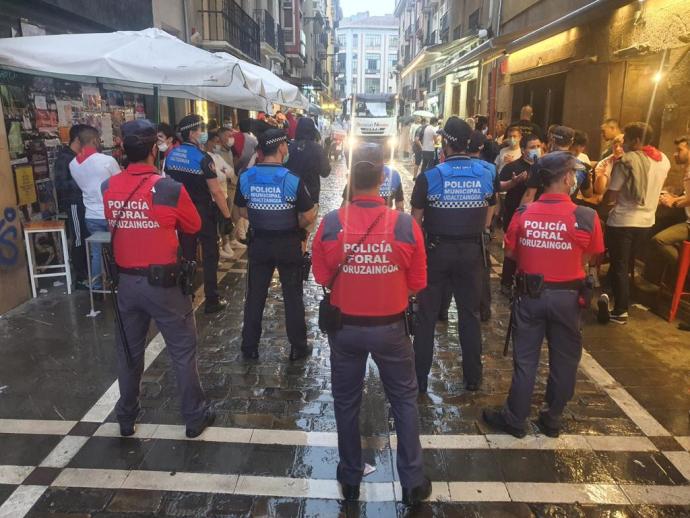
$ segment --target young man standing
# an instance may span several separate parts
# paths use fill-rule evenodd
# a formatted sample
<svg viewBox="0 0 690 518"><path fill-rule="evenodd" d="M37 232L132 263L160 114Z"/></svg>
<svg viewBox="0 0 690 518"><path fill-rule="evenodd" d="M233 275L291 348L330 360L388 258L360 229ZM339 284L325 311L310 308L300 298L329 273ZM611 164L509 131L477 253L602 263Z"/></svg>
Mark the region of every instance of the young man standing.
<svg viewBox="0 0 690 518"><path fill-rule="evenodd" d="M88 231L92 234L96 232L108 232L108 226L104 212L101 184L112 176L121 172L119 164L113 157L99 152L100 147L100 135L96 128L84 125L79 132L78 139L82 149L70 163L70 170L72 177L82 191L83 201L85 209L85 220ZM91 273L93 284L93 289L98 290L103 289L101 274L102 273L101 244L94 244L92 248Z"/></svg>
<svg viewBox="0 0 690 518"><path fill-rule="evenodd" d="M87 261L85 245L85 239L88 235L85 219L85 209L82 196L82 191L72 177L69 166L71 162L81 150L81 144L78 138L79 131L84 127L80 123L71 127L69 133L69 145L62 146L58 152L54 165L55 185L59 210L67 214L70 242L70 257L74 270L75 288L88 289L88 278Z"/></svg>
<svg viewBox="0 0 690 518"><path fill-rule="evenodd" d="M614 205L608 217L606 228L607 241L611 264L610 268L611 286L614 303L613 311L609 313L609 296L603 293L598 302L598 321L606 324L609 320L619 324L626 324L628 320L629 295L630 285L629 276L631 259L647 237L654 224L661 191L670 168L670 162L663 153L651 145L653 134L652 127L642 122L636 122L627 125L624 130L624 155L614 165L609 186L602 202L606 205Z"/></svg>

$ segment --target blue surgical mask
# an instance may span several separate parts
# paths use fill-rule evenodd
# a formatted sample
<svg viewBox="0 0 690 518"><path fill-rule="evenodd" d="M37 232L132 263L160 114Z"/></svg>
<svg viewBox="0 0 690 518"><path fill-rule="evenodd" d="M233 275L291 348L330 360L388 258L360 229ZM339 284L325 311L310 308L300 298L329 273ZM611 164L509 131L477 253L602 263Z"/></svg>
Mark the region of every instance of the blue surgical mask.
<svg viewBox="0 0 690 518"><path fill-rule="evenodd" d="M288 163L290 156L289 152L288 152L283 159L283 165L286 165Z"/></svg>
<svg viewBox="0 0 690 518"><path fill-rule="evenodd" d="M531 161L535 162L541 157L542 153L542 152L541 148L536 148L534 149L528 150L528 157Z"/></svg>
<svg viewBox="0 0 690 518"><path fill-rule="evenodd" d="M208 139L208 132L205 131L201 133L199 137L199 144L204 145L207 143Z"/></svg>

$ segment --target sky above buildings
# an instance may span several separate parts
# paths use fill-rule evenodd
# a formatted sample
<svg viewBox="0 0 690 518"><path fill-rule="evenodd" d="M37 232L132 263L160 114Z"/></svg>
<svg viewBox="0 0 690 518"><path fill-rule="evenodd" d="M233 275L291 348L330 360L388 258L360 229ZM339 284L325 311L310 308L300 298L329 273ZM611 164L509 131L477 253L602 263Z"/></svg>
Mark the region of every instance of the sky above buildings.
<svg viewBox="0 0 690 518"><path fill-rule="evenodd" d="M395 0L341 0L341 5L344 16L350 16L359 12L368 11L372 16L377 15L392 14L395 7Z"/></svg>

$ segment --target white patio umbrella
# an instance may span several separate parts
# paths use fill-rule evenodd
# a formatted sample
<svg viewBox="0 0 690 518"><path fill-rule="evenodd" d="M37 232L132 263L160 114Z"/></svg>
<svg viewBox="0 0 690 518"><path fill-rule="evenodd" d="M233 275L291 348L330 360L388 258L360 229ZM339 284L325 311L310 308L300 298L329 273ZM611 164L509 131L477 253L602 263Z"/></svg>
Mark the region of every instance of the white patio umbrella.
<svg viewBox="0 0 690 518"><path fill-rule="evenodd" d="M171 96L208 98L215 95L212 90L223 87L225 104L247 109L264 109L267 100L260 99L258 79L247 78L238 63L232 64L218 56L188 44L159 29L150 28L140 31L120 31L111 33L73 34L0 39L0 67L31 74L48 76L90 83L108 84L126 91L152 91L155 97L159 93Z"/></svg>
<svg viewBox="0 0 690 518"><path fill-rule="evenodd" d="M298 87L283 80L268 69L240 59L230 54L223 52L218 52L216 55L229 62L239 67L245 80L245 83L250 90L274 103L296 108L302 108L306 109L308 106L308 101L301 93Z"/></svg>
<svg viewBox="0 0 690 518"><path fill-rule="evenodd" d="M418 117L428 118L432 118L435 117L435 114L429 111L425 110L418 110L414 112L413 111L412 115Z"/></svg>

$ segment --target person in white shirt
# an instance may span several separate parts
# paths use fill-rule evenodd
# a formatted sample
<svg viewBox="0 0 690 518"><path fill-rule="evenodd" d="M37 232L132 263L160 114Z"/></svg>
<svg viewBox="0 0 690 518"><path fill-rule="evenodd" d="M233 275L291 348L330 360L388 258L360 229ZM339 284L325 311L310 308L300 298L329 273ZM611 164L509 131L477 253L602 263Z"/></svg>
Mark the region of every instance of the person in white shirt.
<svg viewBox="0 0 690 518"><path fill-rule="evenodd" d="M222 191L230 209L229 187L235 176L235 172L232 164L227 161L223 154L223 134L230 131L225 128L220 128L214 132L210 132L206 146L206 150L213 160L217 177ZM219 234L221 237L221 245L219 253L220 258L227 261L231 261L235 258L235 254L229 244L230 240L230 235L225 232L225 225L222 221L219 225Z"/></svg>
<svg viewBox="0 0 690 518"><path fill-rule="evenodd" d="M96 128L85 125L77 135L81 145L81 151L71 162L69 166L72 177L81 190L85 209L85 221L89 233L102 232L108 232L108 225L105 217L101 187L104 181L121 171L119 164L113 157L99 152L100 146L100 135ZM101 275L102 271L101 245L95 243L91 248L92 253L91 262L91 278L88 282L93 282L93 289L99 290L103 288Z"/></svg>
<svg viewBox="0 0 690 518"><path fill-rule="evenodd" d="M495 161L497 174L499 174L505 165L515 160L519 159L522 155L522 151L520 145L522 133L519 127L515 126L510 126L506 132L506 137L503 143L507 145L501 149L498 156Z"/></svg>
<svg viewBox="0 0 690 518"><path fill-rule="evenodd" d="M653 239L654 243L668 264L676 265L679 258L679 247L683 242L690 239L690 136L682 136L674 141L676 148L674 159L676 164L684 168L684 176L683 181L684 193L680 197L666 192L660 196L660 203L667 207L684 208L686 216L686 221L672 226L656 234Z"/></svg>
<svg viewBox="0 0 690 518"><path fill-rule="evenodd" d="M434 166L436 147L436 142L439 138L437 134L438 130L438 118L432 118L430 124L425 126L420 140L421 140L422 158L421 167L419 172L422 173Z"/></svg>
<svg viewBox="0 0 690 518"><path fill-rule="evenodd" d="M654 223L661 192L670 168L670 162L663 153L651 145L653 131L651 126L642 122L635 122L627 125L624 130L624 155L614 164L609 185L603 201L604 205L613 204L607 220L606 232L610 261L611 288L614 301L613 311L609 311L609 301L608 294L601 294L598 305L598 319L600 323L613 322L626 325L628 318L629 296L630 283L629 278L630 263L635 251L639 250Z"/></svg>

